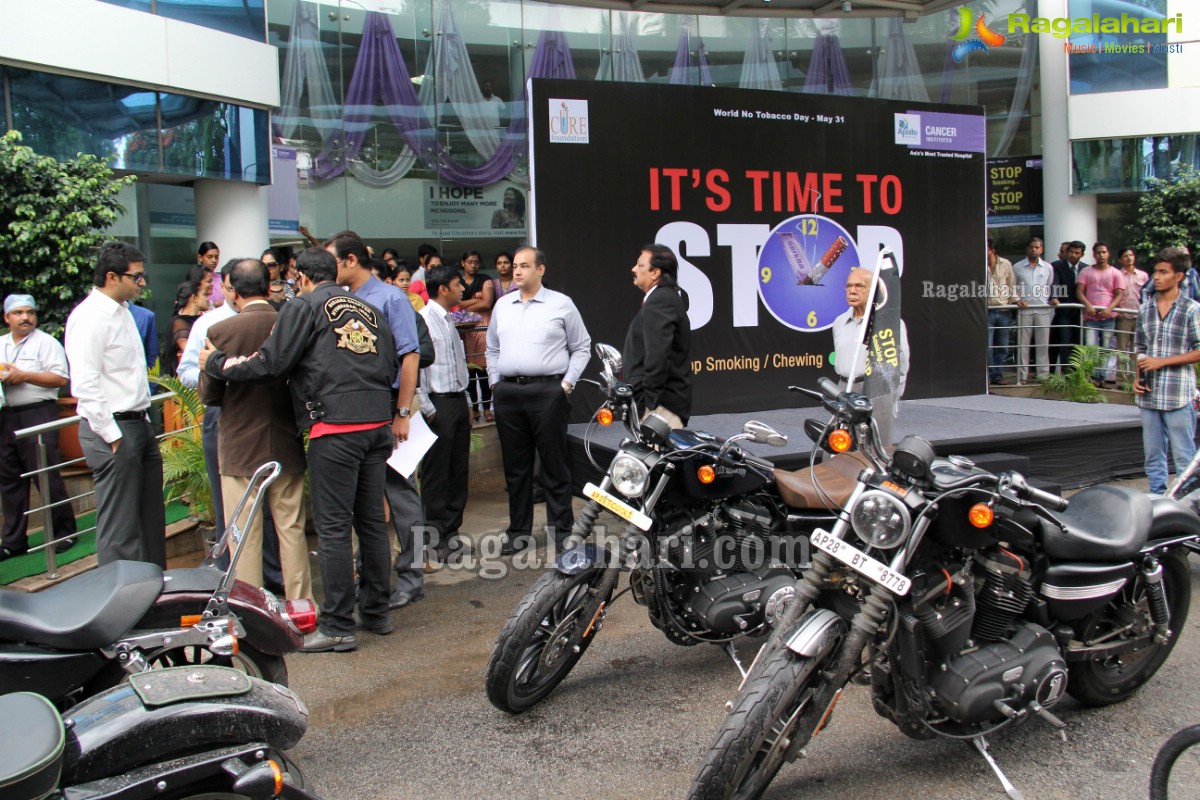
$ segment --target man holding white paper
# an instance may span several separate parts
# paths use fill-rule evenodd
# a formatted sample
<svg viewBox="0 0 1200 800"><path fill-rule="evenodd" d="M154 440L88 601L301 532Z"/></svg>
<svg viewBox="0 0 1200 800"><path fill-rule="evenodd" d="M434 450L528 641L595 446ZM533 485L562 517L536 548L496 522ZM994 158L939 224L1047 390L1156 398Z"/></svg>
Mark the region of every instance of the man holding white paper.
<svg viewBox="0 0 1200 800"><path fill-rule="evenodd" d="M449 310L461 302L463 291L461 276L454 267L441 265L427 269L425 282L431 301L419 312L425 319L434 348L434 363L421 371L418 395L421 411L437 439L426 455L422 464L422 489L427 523L437 531L436 553L444 561L452 552L464 550L465 544L459 535L468 493L471 421L465 392L468 384L468 371L462 339L449 318Z"/></svg>

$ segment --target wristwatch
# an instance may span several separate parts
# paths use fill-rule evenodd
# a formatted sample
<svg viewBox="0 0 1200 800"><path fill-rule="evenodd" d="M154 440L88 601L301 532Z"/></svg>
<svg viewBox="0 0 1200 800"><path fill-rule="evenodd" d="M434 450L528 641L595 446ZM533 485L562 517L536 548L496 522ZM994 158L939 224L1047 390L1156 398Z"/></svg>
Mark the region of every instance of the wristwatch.
<svg viewBox="0 0 1200 800"><path fill-rule="evenodd" d="M411 408L407 407L401 407L394 410L394 416L397 416L403 419L409 418L411 415Z"/></svg>
<svg viewBox="0 0 1200 800"><path fill-rule="evenodd" d="M561 386L566 394L568 395L572 393L574 385L564 380L561 382Z"/></svg>

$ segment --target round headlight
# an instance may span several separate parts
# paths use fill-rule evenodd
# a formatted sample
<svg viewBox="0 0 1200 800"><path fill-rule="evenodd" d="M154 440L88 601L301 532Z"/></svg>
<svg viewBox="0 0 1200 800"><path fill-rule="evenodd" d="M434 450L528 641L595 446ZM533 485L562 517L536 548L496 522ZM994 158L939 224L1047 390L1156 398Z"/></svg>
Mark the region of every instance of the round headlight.
<svg viewBox="0 0 1200 800"><path fill-rule="evenodd" d="M615 489L621 494L630 498L640 497L644 491L649 472L648 468L639 458L623 453L614 458L609 470L609 476Z"/></svg>
<svg viewBox="0 0 1200 800"><path fill-rule="evenodd" d="M863 541L876 548L889 549L897 547L905 541L910 530L911 518L909 511L900 499L886 492L878 490L863 492L851 510L851 524L856 533Z"/></svg>

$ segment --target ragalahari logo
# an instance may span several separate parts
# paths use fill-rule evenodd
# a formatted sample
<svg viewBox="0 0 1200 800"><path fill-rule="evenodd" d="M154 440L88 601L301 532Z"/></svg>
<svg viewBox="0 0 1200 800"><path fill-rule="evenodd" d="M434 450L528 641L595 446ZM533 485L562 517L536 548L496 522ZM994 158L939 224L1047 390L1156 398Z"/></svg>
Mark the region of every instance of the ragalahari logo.
<svg viewBox="0 0 1200 800"><path fill-rule="evenodd" d="M970 9L963 7L958 7L959 29L950 39L959 42L952 51L953 58L956 63L960 63L973 52L981 51L986 52L990 49L1001 46L1006 40L1005 36L990 29L985 23L985 16L981 13L976 20Z"/></svg>

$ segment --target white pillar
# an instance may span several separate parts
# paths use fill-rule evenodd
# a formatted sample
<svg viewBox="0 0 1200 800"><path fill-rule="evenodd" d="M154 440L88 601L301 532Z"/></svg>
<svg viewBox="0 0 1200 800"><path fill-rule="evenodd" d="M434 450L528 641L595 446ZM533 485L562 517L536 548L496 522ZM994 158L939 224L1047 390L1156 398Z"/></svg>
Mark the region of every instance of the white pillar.
<svg viewBox="0 0 1200 800"><path fill-rule="evenodd" d="M197 180L194 185L197 241L214 241L220 249L222 263L233 257L257 258L269 245L268 189L251 183L209 180Z"/></svg>
<svg viewBox="0 0 1200 800"><path fill-rule="evenodd" d="M1096 196L1087 194L1072 194L1072 169L1068 106L1069 89L1068 60L1063 44L1065 40L1051 35L1038 35L1041 94L1041 114L1042 130L1045 257L1049 260L1056 260L1059 245L1062 241L1081 240L1090 248L1097 238ZM1037 15L1050 18L1068 18L1067 0L1039 0Z"/></svg>

